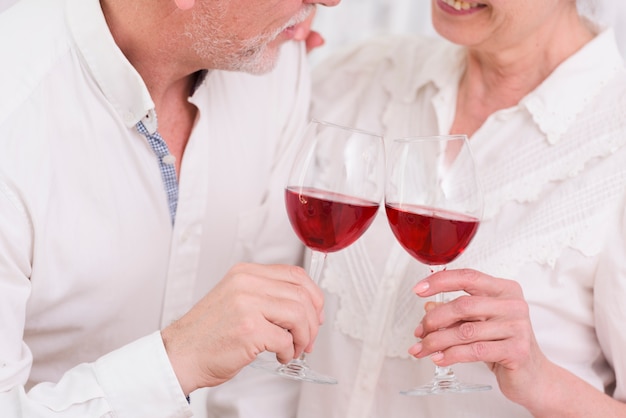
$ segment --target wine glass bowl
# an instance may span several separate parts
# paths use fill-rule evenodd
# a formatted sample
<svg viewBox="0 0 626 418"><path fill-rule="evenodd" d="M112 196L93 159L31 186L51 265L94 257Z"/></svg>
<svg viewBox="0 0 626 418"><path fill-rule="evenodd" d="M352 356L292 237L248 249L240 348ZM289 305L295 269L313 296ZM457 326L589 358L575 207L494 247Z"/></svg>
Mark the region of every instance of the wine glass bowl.
<svg viewBox="0 0 626 418"><path fill-rule="evenodd" d="M396 139L392 142L388 163L385 196L385 209L390 228L400 244L411 256L430 267L431 272L445 270L446 266L462 254L476 234L481 220L483 208L483 198L477 177L476 169L467 137L463 135L439 135ZM425 395L442 393L471 392L492 389L489 385L463 383L459 381L450 367L436 367L434 377L429 383L401 392L406 395ZM444 294L437 294L436 303L444 303Z"/></svg>
<svg viewBox="0 0 626 418"><path fill-rule="evenodd" d="M311 251L308 273L317 284L327 254L344 249L356 241L369 227L378 211L384 192L385 162L384 141L380 135L323 121L313 120L307 126L285 188L285 205L289 220L297 236ZM284 365L262 363L255 365L285 377L317 383L333 384L337 382L334 378L317 373L310 368L304 354Z"/></svg>
<svg viewBox="0 0 626 418"><path fill-rule="evenodd" d="M372 222L379 206L376 202L334 193L322 191L318 189L288 187L285 191L285 199L288 215L293 228L300 239L310 250L328 253L340 250L350 245L359 238Z"/></svg>
<svg viewBox="0 0 626 418"><path fill-rule="evenodd" d="M444 265L451 262L461 254L470 242L478 228L479 219L472 216L414 205L401 205L386 203L385 207L388 220L393 233L406 251L419 261L430 266Z"/></svg>

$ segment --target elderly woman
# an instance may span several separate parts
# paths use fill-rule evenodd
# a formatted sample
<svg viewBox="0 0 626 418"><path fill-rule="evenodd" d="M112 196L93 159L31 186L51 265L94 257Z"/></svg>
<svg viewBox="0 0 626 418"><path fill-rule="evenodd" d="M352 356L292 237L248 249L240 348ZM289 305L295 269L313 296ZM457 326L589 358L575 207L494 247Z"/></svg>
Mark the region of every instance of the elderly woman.
<svg viewBox="0 0 626 418"><path fill-rule="evenodd" d="M432 0L432 24L444 40L403 37L372 40L335 55L317 68L313 113L315 117L384 133L388 140L395 137L453 133L468 134L485 194L484 219L474 240L465 253L444 272L429 276L427 268L411 258L396 242L382 212L362 239L346 250L329 256L321 284L326 292L326 319L309 360L314 369L337 377L338 386L303 385L298 407L299 418L531 417L626 417L626 160L626 70L610 28L600 28L581 15L576 0L487 0L479 2ZM434 361L441 366L452 365L461 380L491 384L494 390L465 394L413 397L399 395L400 391L431 379ZM425 298L442 291L465 291L465 296L424 312Z"/></svg>

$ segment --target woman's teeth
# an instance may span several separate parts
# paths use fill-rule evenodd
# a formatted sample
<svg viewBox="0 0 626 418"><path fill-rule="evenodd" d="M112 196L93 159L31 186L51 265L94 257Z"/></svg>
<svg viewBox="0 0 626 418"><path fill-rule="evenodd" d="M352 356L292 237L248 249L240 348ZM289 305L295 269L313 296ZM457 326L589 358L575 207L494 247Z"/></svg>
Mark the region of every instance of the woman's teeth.
<svg viewBox="0 0 626 418"><path fill-rule="evenodd" d="M457 10L467 10L471 8L474 8L478 6L478 3L472 2L468 2L456 0L442 0L443 2L456 9Z"/></svg>

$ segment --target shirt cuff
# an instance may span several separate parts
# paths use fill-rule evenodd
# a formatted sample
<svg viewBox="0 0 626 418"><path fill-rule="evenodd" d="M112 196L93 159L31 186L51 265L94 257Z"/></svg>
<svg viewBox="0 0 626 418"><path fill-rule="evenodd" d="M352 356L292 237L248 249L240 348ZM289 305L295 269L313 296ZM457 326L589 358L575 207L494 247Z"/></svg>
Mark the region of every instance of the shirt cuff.
<svg viewBox="0 0 626 418"><path fill-rule="evenodd" d="M175 375L164 347L160 332L156 332L105 355L96 361L94 367L97 378L113 410L121 417L136 417L141 416L160 417L192 417L192 411Z"/></svg>

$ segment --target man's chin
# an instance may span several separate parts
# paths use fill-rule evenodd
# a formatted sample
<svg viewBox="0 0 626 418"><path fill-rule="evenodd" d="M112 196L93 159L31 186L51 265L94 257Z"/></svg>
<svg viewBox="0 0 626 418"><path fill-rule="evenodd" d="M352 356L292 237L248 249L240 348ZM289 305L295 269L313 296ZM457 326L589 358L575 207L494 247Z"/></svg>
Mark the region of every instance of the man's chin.
<svg viewBox="0 0 626 418"><path fill-rule="evenodd" d="M253 56L246 59L241 63L240 70L241 71L257 75L265 74L272 71L276 67L280 53L280 47L284 42L279 43L281 44L275 44L267 45L263 50L258 52Z"/></svg>

